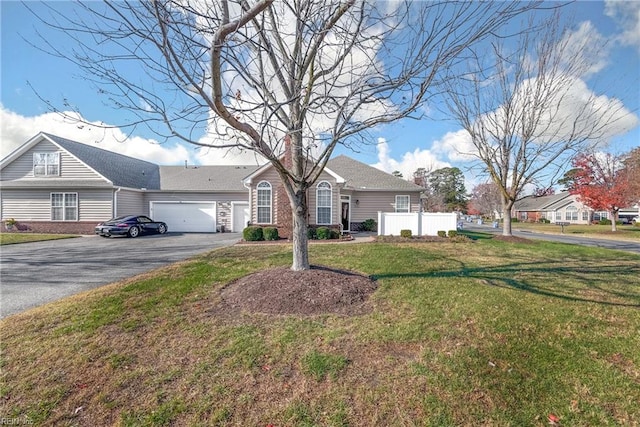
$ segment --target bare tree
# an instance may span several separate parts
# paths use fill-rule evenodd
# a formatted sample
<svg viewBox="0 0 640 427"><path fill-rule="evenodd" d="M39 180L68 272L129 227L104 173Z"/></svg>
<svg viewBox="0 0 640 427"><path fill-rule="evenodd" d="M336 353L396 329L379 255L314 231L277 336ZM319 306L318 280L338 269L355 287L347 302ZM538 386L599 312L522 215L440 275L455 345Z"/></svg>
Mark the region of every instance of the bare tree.
<svg viewBox="0 0 640 427"><path fill-rule="evenodd" d="M474 187L471 194L469 204L469 214L478 214L491 217L493 219L497 219L496 214L500 214L501 208L501 193L496 184L493 181L485 183L479 184Z"/></svg>
<svg viewBox="0 0 640 427"><path fill-rule="evenodd" d="M469 47L489 36L515 16L536 7L536 2L385 2L317 0L220 0L216 1L154 0L78 3L79 13L63 15L50 6L50 16L40 16L41 22L70 36L70 49L45 44L44 49L74 62L95 85L110 105L129 111L134 118L128 126L146 125L160 136L179 139L197 145L256 151L276 168L289 199L293 218L293 270L309 269L306 192L318 177L338 143L350 147L365 141L367 129L407 117L419 118L421 109L446 68L463 59ZM207 140L201 137L204 132L213 137Z"/></svg>
<svg viewBox="0 0 640 427"><path fill-rule="evenodd" d="M466 154L475 157L476 163L500 189L501 197L504 235L511 235L511 208L527 184L550 186L571 164L571 159L576 153L587 151L607 141L614 125L629 115L619 101L597 96L587 89L581 77L588 74L594 64L588 49L594 49L591 45L577 43L559 23L559 14L538 24L531 20L528 27L534 30L520 33L518 47L506 48L497 37L492 43L492 52L477 53L467 65L472 71L463 78L447 82L448 106L457 121L469 134L474 151Z"/></svg>

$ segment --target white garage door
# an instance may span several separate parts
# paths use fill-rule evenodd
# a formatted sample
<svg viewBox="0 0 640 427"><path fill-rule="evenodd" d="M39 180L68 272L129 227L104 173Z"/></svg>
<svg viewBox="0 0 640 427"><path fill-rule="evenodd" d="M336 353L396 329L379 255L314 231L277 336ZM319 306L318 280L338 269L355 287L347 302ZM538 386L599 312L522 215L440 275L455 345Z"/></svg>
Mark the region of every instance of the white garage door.
<svg viewBox="0 0 640 427"><path fill-rule="evenodd" d="M152 202L151 207L151 215L154 220L159 221L167 222L169 232L216 232L216 207L215 202L202 202L194 203L190 202L178 203L172 202L168 203L164 202Z"/></svg>
<svg viewBox="0 0 640 427"><path fill-rule="evenodd" d="M233 225L232 223L233 232L242 232L246 226L250 219L249 214L249 204L241 202L233 202L232 205Z"/></svg>

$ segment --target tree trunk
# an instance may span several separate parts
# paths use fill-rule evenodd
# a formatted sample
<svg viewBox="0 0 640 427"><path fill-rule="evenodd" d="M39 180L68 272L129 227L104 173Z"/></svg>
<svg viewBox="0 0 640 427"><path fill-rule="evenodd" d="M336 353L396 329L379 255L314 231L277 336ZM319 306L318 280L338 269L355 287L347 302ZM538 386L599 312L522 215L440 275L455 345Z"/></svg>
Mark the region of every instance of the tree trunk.
<svg viewBox="0 0 640 427"><path fill-rule="evenodd" d="M307 201L305 196L305 192L299 190L296 194L291 206L292 210L293 224L292 230L293 252L293 261L291 269L295 271L309 270L310 268L308 249L308 222L307 224L308 210Z"/></svg>
<svg viewBox="0 0 640 427"><path fill-rule="evenodd" d="M503 236L512 236L512 231L511 210L514 203L509 200L502 200L503 227Z"/></svg>
<svg viewBox="0 0 640 427"><path fill-rule="evenodd" d="M616 223L618 219L618 212L613 210L609 211L609 212L611 220L611 228L612 232L616 232L617 230L617 225Z"/></svg>

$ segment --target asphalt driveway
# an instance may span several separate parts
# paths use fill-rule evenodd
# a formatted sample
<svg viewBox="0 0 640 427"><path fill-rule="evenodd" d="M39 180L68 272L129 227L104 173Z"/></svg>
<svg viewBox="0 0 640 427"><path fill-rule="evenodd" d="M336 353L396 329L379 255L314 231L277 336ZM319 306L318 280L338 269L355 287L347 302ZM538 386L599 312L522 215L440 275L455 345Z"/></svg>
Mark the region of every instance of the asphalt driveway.
<svg viewBox="0 0 640 427"><path fill-rule="evenodd" d="M164 235L142 236L134 239L126 238L103 238L92 236L78 238L10 245L0 247L0 317L4 317L53 301L161 267L219 247L232 245L242 237L240 233L195 234L168 233Z"/></svg>

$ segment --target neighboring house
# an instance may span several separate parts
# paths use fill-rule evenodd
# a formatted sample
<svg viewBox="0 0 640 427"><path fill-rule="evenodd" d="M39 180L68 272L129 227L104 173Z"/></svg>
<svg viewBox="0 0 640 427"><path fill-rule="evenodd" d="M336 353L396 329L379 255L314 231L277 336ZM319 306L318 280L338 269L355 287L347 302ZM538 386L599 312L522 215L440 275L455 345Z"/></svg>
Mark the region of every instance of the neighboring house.
<svg viewBox="0 0 640 427"><path fill-rule="evenodd" d="M517 201L514 205L514 217L521 221L538 222L542 219L548 220L552 223L567 222L574 224L589 224L593 217L594 211L577 200L578 195L572 195L568 192L562 192L560 193L541 197L529 196L525 197Z"/></svg>
<svg viewBox="0 0 640 427"><path fill-rule="evenodd" d="M286 237L290 228L285 217L288 205L277 175L271 166L161 166L41 132L10 154L0 164L0 213L3 221L13 218L18 222L18 229L41 232L93 233L94 225L113 217L130 214L143 214L167 222L170 232L195 232L240 231L249 223L277 226ZM377 218L377 211L417 211L421 187L344 156L331 159L320 178L308 195L310 211L309 224L330 226L355 231L359 223L370 218Z"/></svg>

